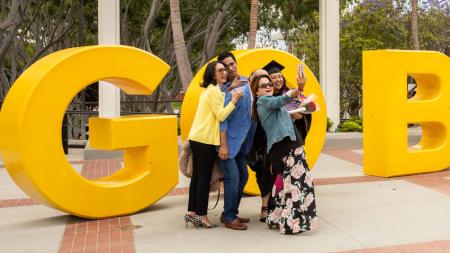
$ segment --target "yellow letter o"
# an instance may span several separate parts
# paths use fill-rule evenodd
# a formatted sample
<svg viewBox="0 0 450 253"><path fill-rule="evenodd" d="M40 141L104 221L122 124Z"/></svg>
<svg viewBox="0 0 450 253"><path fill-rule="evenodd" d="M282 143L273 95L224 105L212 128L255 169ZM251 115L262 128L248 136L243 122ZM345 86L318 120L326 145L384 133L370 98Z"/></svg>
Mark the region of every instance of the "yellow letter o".
<svg viewBox="0 0 450 253"><path fill-rule="evenodd" d="M241 75L248 76L256 69L261 68L274 59L286 67L282 72L286 80L289 87L296 88L297 65L301 60L292 55L282 51L271 49L254 49L250 50L235 51L234 53L238 63L238 71ZM326 131L326 107L324 97L321 89L319 83L309 68L305 65L305 72L308 78L307 84L305 88L305 94L313 93L318 96L317 102L320 106L321 110L312 114L312 125L306 140L306 146L307 160L311 170L320 155L324 142ZM195 114L200 94L203 90L199 85L202 79L206 66L205 64L195 76L191 82L187 91L182 105L180 122L182 139L186 139L190 130ZM244 190L245 194L258 195L260 194L256 181L255 173L249 169L249 179Z"/></svg>

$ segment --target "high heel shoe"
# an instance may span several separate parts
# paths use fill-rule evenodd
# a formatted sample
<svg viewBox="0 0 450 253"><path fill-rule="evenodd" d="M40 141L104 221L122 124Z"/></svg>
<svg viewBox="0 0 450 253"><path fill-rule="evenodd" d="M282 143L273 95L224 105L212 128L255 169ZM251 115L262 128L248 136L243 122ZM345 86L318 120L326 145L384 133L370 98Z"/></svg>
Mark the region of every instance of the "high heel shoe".
<svg viewBox="0 0 450 253"><path fill-rule="evenodd" d="M273 223L267 223L269 229L271 229L278 228L279 230L279 224Z"/></svg>
<svg viewBox="0 0 450 253"><path fill-rule="evenodd" d="M264 223L265 223L268 215L268 209L269 211L268 207L266 207L262 206L261 209L260 219L259 220Z"/></svg>
<svg viewBox="0 0 450 253"><path fill-rule="evenodd" d="M208 228L214 228L218 226L215 224L207 223L203 221L201 217L197 215L196 217L195 215L195 221L197 229L200 227L206 228L210 229Z"/></svg>
<svg viewBox="0 0 450 253"><path fill-rule="evenodd" d="M193 224L193 225L197 227L197 224L195 220L195 217L190 216L189 214L185 214L184 219L184 220L186 224L186 228L188 228L188 224L189 222Z"/></svg>

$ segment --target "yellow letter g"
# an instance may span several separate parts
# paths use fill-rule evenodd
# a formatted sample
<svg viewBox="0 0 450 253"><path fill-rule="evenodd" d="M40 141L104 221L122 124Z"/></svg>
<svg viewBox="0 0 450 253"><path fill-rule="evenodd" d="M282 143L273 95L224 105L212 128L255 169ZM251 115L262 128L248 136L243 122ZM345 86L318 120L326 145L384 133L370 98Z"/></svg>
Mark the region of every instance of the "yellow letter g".
<svg viewBox="0 0 450 253"><path fill-rule="evenodd" d="M45 57L34 64L22 74L13 86L4 102L1 114L1 147L5 164L9 173L18 186L27 194L43 203L74 215L90 218L101 218L132 213L147 207L165 195L176 185L178 180L177 159L176 116L151 116L125 117L110 119L91 119L91 146L107 149L124 149L124 168L109 177L91 181L78 174L70 165L63 152L61 142L61 128L63 116L68 105L78 92L90 84L100 80L104 80L114 84L130 94L152 94L170 67L158 58L144 51L134 48L122 46L92 46L62 50Z"/></svg>

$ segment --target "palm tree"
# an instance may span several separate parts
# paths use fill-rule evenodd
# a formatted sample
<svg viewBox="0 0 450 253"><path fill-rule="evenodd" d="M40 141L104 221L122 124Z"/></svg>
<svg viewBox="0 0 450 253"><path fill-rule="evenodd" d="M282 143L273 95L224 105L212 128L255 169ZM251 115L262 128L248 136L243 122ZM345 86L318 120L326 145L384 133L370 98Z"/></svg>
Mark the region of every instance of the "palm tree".
<svg viewBox="0 0 450 253"><path fill-rule="evenodd" d="M176 60L180 77L181 82L183 87L183 91L187 91L186 90L189 84L193 77L192 71L189 60L184 39L181 19L180 15L179 0L170 0L170 11L172 30Z"/></svg>
<svg viewBox="0 0 450 253"><path fill-rule="evenodd" d="M413 45L413 49L416 50L420 50L419 46L418 29L418 0L411 0L411 8L412 6L411 15L411 37ZM416 81L413 77L412 79L414 84L415 84L413 88L410 90L408 90L408 98L409 98L413 97L417 90L417 85Z"/></svg>
<svg viewBox="0 0 450 253"><path fill-rule="evenodd" d="M413 47L414 50L419 50L419 46L418 29L418 0L411 0L411 8L412 6L411 15L411 32Z"/></svg>
<svg viewBox="0 0 450 253"><path fill-rule="evenodd" d="M251 0L250 20L250 25L248 43L248 49L250 49L255 48L256 40L257 23L259 2L258 0Z"/></svg>

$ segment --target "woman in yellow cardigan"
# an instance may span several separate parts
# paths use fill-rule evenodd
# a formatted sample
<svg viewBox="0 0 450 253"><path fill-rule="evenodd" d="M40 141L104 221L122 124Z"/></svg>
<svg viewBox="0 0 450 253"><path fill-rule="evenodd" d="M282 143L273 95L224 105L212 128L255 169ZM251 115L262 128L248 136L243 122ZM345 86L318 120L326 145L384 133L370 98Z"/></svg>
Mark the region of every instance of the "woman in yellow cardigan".
<svg viewBox="0 0 450 253"><path fill-rule="evenodd" d="M205 90L200 97L196 113L188 138L192 149L193 171L189 189L189 195L188 212L184 217L186 224L190 222L197 227L213 228L217 226L210 222L207 216L207 210L208 204L210 183L214 161L217 156L216 146L220 146L220 135L219 130L220 122L226 119L234 109L237 102L243 95L242 91L238 90L232 94L232 101L224 108L224 95L221 90L221 86L227 81L227 72L226 67L223 63L214 61L208 64L204 73L202 86Z"/></svg>

